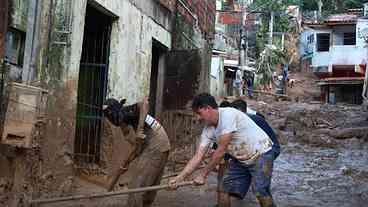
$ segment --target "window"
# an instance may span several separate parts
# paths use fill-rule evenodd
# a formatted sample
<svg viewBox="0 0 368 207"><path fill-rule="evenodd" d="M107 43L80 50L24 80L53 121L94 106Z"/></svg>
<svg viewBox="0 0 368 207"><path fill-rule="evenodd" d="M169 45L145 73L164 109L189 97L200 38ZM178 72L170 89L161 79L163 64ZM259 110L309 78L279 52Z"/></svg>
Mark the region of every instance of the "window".
<svg viewBox="0 0 368 207"><path fill-rule="evenodd" d="M24 47L25 43L25 33L15 29L11 28L9 28L7 33L6 36L5 60L7 62L14 65L18 66L22 66L23 64Z"/></svg>
<svg viewBox="0 0 368 207"><path fill-rule="evenodd" d="M344 37L343 44L346 45L355 45L356 43L356 33L344 33Z"/></svg>
<svg viewBox="0 0 368 207"><path fill-rule="evenodd" d="M330 34L328 33L319 33L321 34L317 34L317 51L321 52L325 51L329 51L330 43Z"/></svg>
<svg viewBox="0 0 368 207"><path fill-rule="evenodd" d="M314 42L314 35L312 34L308 36L307 39L307 43L309 44Z"/></svg>

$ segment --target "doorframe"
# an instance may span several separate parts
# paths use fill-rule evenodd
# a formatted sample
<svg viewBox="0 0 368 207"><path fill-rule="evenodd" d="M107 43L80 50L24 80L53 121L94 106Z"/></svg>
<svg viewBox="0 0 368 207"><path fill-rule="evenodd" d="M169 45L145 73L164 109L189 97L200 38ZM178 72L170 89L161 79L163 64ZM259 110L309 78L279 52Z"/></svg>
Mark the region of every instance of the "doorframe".
<svg viewBox="0 0 368 207"><path fill-rule="evenodd" d="M152 38L152 51L153 52L153 48L156 47L156 50L159 51L157 74L156 82L157 82L155 93L154 114L151 114L156 117L160 117L162 115L163 105L164 84L165 79L166 67L166 54L168 53L169 49L159 41L154 38ZM152 81L155 81L151 79L150 81L150 86ZM150 87L150 97L152 92ZM152 59L151 63L152 65L153 60L153 59ZM152 71L151 72L151 77L152 79ZM153 53L152 54L152 58L153 58L153 54ZM152 66L151 66L151 70L152 70Z"/></svg>

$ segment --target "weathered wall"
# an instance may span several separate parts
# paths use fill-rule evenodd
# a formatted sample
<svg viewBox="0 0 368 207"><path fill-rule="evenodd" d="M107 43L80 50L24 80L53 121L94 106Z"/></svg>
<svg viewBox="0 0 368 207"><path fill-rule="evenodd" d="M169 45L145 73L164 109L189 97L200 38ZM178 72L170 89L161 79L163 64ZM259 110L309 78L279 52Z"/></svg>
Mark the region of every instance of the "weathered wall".
<svg viewBox="0 0 368 207"><path fill-rule="evenodd" d="M152 40L153 38L168 48L171 48L171 36L169 30L168 17L165 16L166 20L160 20L164 26L157 24L155 19L151 16L143 14L141 9L136 7L128 1L108 1L98 0L99 3L118 17L113 24L111 38L111 47L109 65L108 96L118 98L127 98L128 103L136 102L149 94L149 86L151 67L151 62ZM72 42L71 69L70 74L76 76L78 70L82 44L84 21L84 14L86 1L79 1L75 3L74 11L78 12L74 19L73 26ZM149 10L153 14L155 10L150 0L144 10Z"/></svg>
<svg viewBox="0 0 368 207"><path fill-rule="evenodd" d="M11 26L15 28L24 32L26 32L27 28L28 7L29 1L30 0L24 0L20 1L14 0L10 0L11 2L12 8L13 6L12 11L10 25Z"/></svg>
<svg viewBox="0 0 368 207"><path fill-rule="evenodd" d="M0 61L0 65L2 65L2 61L4 53L5 45L5 41L6 33L8 25L8 0L4 0L0 2L0 19L2 19L2 21L0 21Z"/></svg>
<svg viewBox="0 0 368 207"><path fill-rule="evenodd" d="M80 1L58 0L52 3L43 3L42 16L45 20L41 26L41 36L42 36L38 59L37 76L42 86L49 90L46 127L45 134L41 142L41 170L39 176L46 179L36 197L53 196L72 192L71 184L74 180L76 173L73 163L73 149L75 133L79 67L81 58L83 39L83 32L86 10L87 0ZM109 63L108 90L108 95L117 98L126 97L130 103L141 99L149 94L149 83L150 79L152 42L153 38L168 48L171 48L171 36L168 30L161 25L156 23L156 19L142 13L142 9L136 7L128 1L107 1L99 0L94 5L98 7L104 7L103 11L116 17L112 27ZM125 143L112 140L117 137L124 138L119 134L113 137L104 134L107 137L102 144L102 163L100 167L106 169L107 174L111 173L119 162L124 159L124 154L117 155L120 151L128 152L129 147ZM67 186L60 190L58 186ZM111 146L114 146L114 150L110 151ZM60 33L63 29L67 33Z"/></svg>

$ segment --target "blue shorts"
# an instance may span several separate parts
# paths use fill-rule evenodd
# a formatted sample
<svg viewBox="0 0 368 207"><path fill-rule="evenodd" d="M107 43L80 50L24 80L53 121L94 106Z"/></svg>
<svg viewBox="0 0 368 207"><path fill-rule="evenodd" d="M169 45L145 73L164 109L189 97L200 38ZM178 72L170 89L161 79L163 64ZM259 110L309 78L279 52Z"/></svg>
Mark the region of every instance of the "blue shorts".
<svg viewBox="0 0 368 207"><path fill-rule="evenodd" d="M228 193L232 196L242 199L245 197L248 191L251 184L252 179L254 180L256 197L268 197L272 198L270 190L271 182L273 167L273 163L275 156L274 149L272 149L265 153L258 158L255 162L255 164L249 165L242 164L240 161L230 160L229 167L224 177L223 183L224 185L224 191Z"/></svg>

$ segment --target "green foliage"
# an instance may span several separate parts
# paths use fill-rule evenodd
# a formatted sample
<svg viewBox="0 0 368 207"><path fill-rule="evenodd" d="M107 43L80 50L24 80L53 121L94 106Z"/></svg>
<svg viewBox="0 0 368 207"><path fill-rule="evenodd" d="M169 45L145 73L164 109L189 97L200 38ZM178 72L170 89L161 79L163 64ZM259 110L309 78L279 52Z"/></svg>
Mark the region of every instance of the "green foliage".
<svg viewBox="0 0 368 207"><path fill-rule="evenodd" d="M260 57L257 62L257 70L256 72L259 78L258 80L261 85L268 85L272 80L272 75L277 65L283 62L285 62L285 57L283 51L282 51L274 46L270 46L268 44L262 52L261 51Z"/></svg>
<svg viewBox="0 0 368 207"><path fill-rule="evenodd" d="M302 0L260 0L254 0L251 6L251 10L261 11L267 13L272 12L270 11L278 12L282 12L290 5L301 5L302 1Z"/></svg>
<svg viewBox="0 0 368 207"><path fill-rule="evenodd" d="M302 1L300 0L275 0L271 1L267 0L255 0L251 6L251 10L258 11L262 11L261 24L257 31L256 40L256 50L257 56L261 55L260 53L266 50L265 47L268 41L269 35L267 34L269 29L270 13L272 10L275 14L274 19L274 29L273 27L274 32L287 32L294 28L290 26L290 21L289 16L284 13L289 5L301 5Z"/></svg>
<svg viewBox="0 0 368 207"><path fill-rule="evenodd" d="M342 12L346 9L358 8L362 8L363 6L363 0L322 0L323 5L322 10L326 13L330 14L333 13ZM302 10L307 11L318 10L318 0L302 0L301 2L301 6Z"/></svg>

